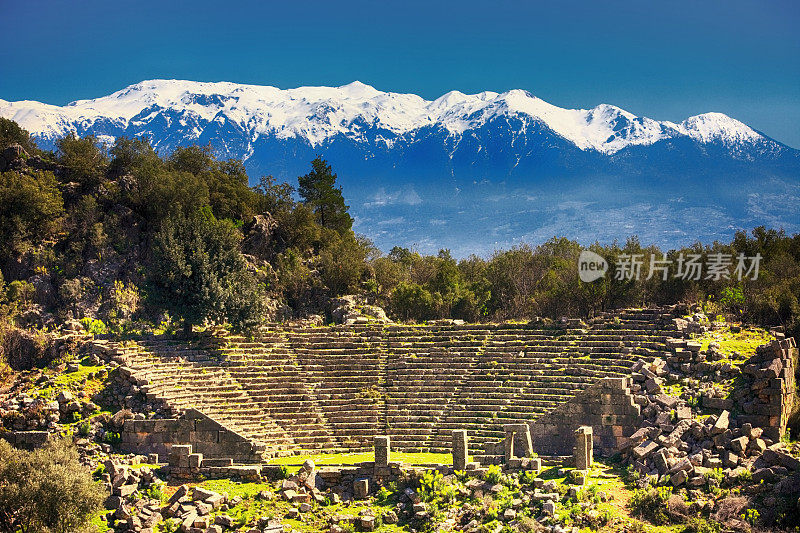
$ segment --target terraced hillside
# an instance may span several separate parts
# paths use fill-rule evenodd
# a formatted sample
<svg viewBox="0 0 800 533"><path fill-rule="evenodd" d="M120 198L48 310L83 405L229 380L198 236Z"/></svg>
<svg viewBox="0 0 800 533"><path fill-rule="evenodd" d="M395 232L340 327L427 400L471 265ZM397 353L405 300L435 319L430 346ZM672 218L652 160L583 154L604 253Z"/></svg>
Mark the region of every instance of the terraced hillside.
<svg viewBox="0 0 800 533"><path fill-rule="evenodd" d="M116 348L151 400L161 400L176 412L193 407L256 443L265 457L310 451L357 451L371 448L375 434L391 434L393 448L408 451L449 451L452 429L468 429L472 451L479 451L486 441L503 438L503 424L533 420L562 403L601 378L627 375L637 358L650 359L666 351L666 339L676 331L670 314L657 310L632 310L600 316L589 327L574 320L560 327L540 323L459 325L369 325L268 329L256 341L229 335L209 339L200 349L165 340L145 341Z"/></svg>

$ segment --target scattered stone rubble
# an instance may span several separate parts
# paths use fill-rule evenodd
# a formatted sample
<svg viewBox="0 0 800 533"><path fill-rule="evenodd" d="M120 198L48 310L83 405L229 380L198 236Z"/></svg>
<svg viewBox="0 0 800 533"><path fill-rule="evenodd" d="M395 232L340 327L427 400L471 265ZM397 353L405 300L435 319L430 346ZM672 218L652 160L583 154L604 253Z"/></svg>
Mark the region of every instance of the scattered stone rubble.
<svg viewBox="0 0 800 533"><path fill-rule="evenodd" d="M631 436L623 454L639 473L674 486L695 488L705 486L713 473L720 472L728 482L747 475L743 472L752 472L753 479L771 481L790 475L800 475L800 462L785 450L786 445L780 439L785 431L788 411L793 402L794 390L794 372L793 363L797 350L794 339L776 340L758 349L756 354L742 365L742 374L745 378L743 386L734 390L735 401L727 398L712 402L703 401L703 407L723 408L721 412L701 419L684 399L664 394L661 387L663 378L670 370L661 359L648 364L642 360L634 366L633 378L637 392L636 399L645 417L642 427ZM688 341L671 342L677 356L670 363L685 365L685 352L699 354L699 344ZM735 405L743 411L734 416L731 412Z"/></svg>

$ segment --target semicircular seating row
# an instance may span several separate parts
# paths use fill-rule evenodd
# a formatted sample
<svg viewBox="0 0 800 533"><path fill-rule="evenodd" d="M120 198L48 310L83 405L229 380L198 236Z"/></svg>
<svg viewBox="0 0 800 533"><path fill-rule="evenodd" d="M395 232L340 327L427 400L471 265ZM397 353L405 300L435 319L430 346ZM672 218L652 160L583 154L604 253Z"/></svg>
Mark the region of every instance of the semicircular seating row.
<svg viewBox="0 0 800 533"><path fill-rule="evenodd" d="M391 435L394 450L449 452L453 429L468 429L471 453L479 453L485 442L503 438L503 424L534 420L601 378L627 375L636 360L664 355L666 338L675 333L670 316L658 310L629 310L613 315L605 315L586 329L561 329L532 324L389 326L373 325L269 329L255 341L228 335L201 349L191 349L177 341L153 340L118 348L137 378L148 380L147 396L162 401L175 411L193 407L256 443L265 458L308 451L345 452L371 449L375 435Z"/></svg>

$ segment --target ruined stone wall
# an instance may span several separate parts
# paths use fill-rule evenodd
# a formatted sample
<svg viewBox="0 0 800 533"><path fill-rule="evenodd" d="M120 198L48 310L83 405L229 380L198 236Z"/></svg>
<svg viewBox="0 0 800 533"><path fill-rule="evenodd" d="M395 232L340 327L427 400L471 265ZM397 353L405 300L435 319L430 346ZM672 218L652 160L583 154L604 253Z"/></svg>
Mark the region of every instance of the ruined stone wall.
<svg viewBox="0 0 800 533"><path fill-rule="evenodd" d="M594 449L601 455L609 456L619 450L633 433L640 427L642 419L639 406L635 402L630 390L631 382L629 378L605 378L530 424L530 429L533 442L533 450L540 455L571 455L575 441L575 429L581 426L591 426L593 430Z"/></svg>
<svg viewBox="0 0 800 533"><path fill-rule="evenodd" d="M189 409L180 419L127 420L123 428L121 448L125 452L145 455L156 453L162 458L168 456L175 445L191 445L195 451L210 459L231 459L235 462L254 462L260 460L252 443L247 439L194 409Z"/></svg>
<svg viewBox="0 0 800 533"><path fill-rule="evenodd" d="M41 447L48 441L50 434L48 431L11 431L9 432L0 432L0 439L5 440L14 447L28 450L32 450Z"/></svg>
<svg viewBox="0 0 800 533"><path fill-rule="evenodd" d="M740 424L747 423L764 429L764 436L774 441L780 440L786 432L788 421L796 401L795 365L797 364L798 351L794 337L775 341L758 348L756 354L746 361L742 368L742 380L734 390L735 407L739 412L736 418Z"/></svg>

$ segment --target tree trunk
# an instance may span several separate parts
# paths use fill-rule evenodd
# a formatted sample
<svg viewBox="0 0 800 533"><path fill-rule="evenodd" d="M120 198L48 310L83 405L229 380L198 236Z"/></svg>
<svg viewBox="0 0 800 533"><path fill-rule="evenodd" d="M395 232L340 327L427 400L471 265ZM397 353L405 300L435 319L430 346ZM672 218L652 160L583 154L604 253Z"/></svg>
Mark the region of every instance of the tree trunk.
<svg viewBox="0 0 800 533"><path fill-rule="evenodd" d="M189 320L184 320L183 329L183 333L185 338L190 338L192 334L192 324Z"/></svg>

